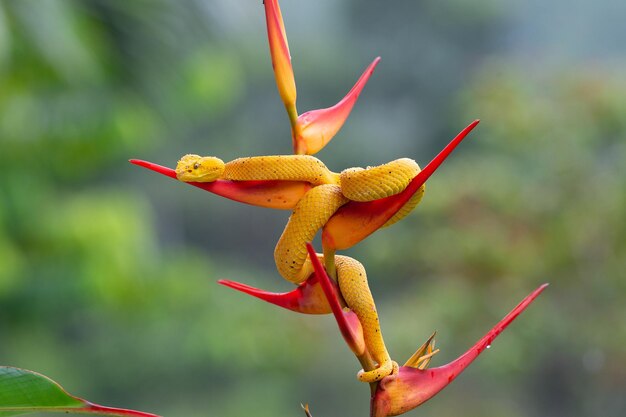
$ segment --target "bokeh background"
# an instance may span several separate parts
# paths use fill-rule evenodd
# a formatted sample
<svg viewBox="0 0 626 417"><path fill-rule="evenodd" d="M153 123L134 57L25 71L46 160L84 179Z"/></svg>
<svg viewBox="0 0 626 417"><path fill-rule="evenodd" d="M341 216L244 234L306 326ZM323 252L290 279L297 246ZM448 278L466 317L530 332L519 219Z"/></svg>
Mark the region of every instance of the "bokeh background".
<svg viewBox="0 0 626 417"><path fill-rule="evenodd" d="M3 0L0 4L0 363L39 371L61 382L70 392L103 404L136 408L171 417L303 416L299 403L310 403L314 417L367 416L369 389L354 378L359 366L343 343L332 318L294 315L217 285L215 280L226 277L269 289L290 289L273 268L273 248L290 213L239 205L130 165L126 160L136 157L171 166L188 151L224 158L292 152L288 123L273 80L260 0L131 1ZM409 416L595 416L626 416L626 1L451 0L316 0L281 0L299 89L299 111L330 106L343 96L374 56L384 57L343 130L318 156L332 169L380 164L399 157L411 157L424 165L464 126L477 117L483 122L430 182L423 202L413 214L395 226L379 232L348 253L365 263L391 355L402 363L436 329L441 352L432 363L437 366L457 357L538 284L550 281L551 287L451 386Z"/></svg>

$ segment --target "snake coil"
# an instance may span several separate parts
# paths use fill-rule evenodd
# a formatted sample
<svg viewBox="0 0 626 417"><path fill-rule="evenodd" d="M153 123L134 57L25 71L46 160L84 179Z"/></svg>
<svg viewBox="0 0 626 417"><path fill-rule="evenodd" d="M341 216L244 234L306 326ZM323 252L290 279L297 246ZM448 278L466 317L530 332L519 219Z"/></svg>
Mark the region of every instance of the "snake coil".
<svg viewBox="0 0 626 417"><path fill-rule="evenodd" d="M288 155L245 157L225 163L218 158L186 154L179 162L176 169L178 179L182 181L211 182L219 179L237 181L275 180L290 181L300 181L309 183L313 186L297 203L275 248L274 256L278 272L287 280L297 284L306 280L313 271L305 246L306 242L312 241L317 233L341 206L351 201L368 202L401 193L421 170L416 162L407 158L398 159L376 167L346 169L339 174L330 171L323 162L313 156L303 155ZM358 379L365 382L377 381L397 370L397 364L391 360L384 343L373 298L370 292L364 267L356 260L343 256L336 256L337 277L341 293L349 308L354 311L362 325L366 346L379 367L370 371L359 371ZM420 201L423 193L416 193L383 227L391 225L405 217Z"/></svg>

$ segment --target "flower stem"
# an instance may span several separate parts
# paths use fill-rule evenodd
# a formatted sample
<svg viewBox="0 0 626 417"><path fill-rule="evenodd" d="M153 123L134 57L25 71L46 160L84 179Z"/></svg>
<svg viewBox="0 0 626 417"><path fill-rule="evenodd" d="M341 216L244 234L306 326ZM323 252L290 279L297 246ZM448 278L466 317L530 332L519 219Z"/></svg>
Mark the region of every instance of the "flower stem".
<svg viewBox="0 0 626 417"><path fill-rule="evenodd" d="M322 244L323 253L324 257L324 265L326 272L331 279L337 282L337 274L335 262L335 255L336 251L334 248L330 248Z"/></svg>

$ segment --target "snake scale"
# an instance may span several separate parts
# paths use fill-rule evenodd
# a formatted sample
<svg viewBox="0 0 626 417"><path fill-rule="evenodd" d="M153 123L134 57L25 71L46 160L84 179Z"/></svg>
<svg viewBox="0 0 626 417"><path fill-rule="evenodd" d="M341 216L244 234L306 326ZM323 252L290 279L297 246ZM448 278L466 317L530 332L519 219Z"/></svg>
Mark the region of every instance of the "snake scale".
<svg viewBox="0 0 626 417"><path fill-rule="evenodd" d="M349 201L367 202L391 196L403 191L420 170L416 162L407 158L398 159L376 167L346 169L338 174L329 170L322 161L310 155L281 155L238 158L227 163L216 157L203 157L196 155L185 155L178 163L176 170L178 180L189 182L212 182L218 180L244 181L275 180L309 182L312 187L297 203L275 248L274 256L278 272L287 280L299 285L314 272L306 250L306 242L310 242L337 210ZM339 289L348 307L357 315L362 326L367 349L378 364L376 369L369 371L360 371L357 378L364 382L377 381L397 370L397 364L391 360L384 343L373 298L368 285L364 267L357 260L344 256L335 256ZM416 193L383 227L389 226L406 216L420 201L423 193Z"/></svg>

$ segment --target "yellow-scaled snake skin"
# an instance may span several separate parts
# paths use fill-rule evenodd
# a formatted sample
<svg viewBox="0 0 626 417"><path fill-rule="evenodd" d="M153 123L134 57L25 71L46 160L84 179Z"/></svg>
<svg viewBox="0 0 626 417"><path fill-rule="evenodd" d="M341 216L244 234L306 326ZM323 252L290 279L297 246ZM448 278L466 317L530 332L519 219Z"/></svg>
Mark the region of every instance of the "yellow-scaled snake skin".
<svg viewBox="0 0 626 417"><path fill-rule="evenodd" d="M412 159L402 158L377 167L347 169L338 174L331 171L318 159L312 156L302 155L263 156L240 158L227 163L215 157L201 157L197 155L185 155L179 162L176 169L178 179L182 181L209 182L219 179L238 181L277 180L309 182L313 187L297 203L275 248L274 257L278 271L286 279L296 284L305 281L313 271L306 249L306 242L311 242L317 233L341 206L350 201L371 201L401 193L421 169ZM357 260L343 256L335 256L339 288L346 304L357 316L362 325L366 347L379 367L370 371L360 371L357 378L364 382L378 381L396 370L397 366L390 358L384 343L373 298L368 285L365 270ZM406 216L420 201L423 193L416 193L383 227L389 226Z"/></svg>

